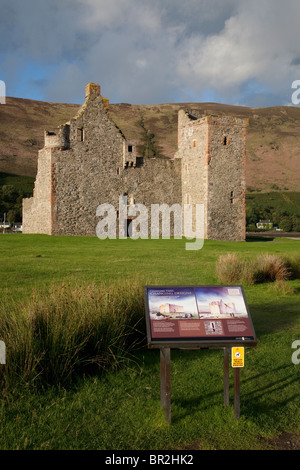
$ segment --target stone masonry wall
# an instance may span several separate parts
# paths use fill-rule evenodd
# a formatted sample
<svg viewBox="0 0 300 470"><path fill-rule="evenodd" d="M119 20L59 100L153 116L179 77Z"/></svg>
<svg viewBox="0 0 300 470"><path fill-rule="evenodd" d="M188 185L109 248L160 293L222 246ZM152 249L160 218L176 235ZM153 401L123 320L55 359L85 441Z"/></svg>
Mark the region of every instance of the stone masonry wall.
<svg viewBox="0 0 300 470"><path fill-rule="evenodd" d="M188 205L204 204L205 212L205 238L225 240L245 240L245 149L246 121L227 116L221 117L206 116L198 117L181 110L178 116L178 151L173 160L165 159L143 159L138 156L135 144L127 141L122 132L109 117L108 100L101 97L99 85L89 84L86 88L86 100L77 115L69 122L59 127L56 132L45 132L45 147L39 152L38 169L33 198L23 199L23 233L42 233L60 235L96 235L96 227L99 221L96 211L98 206L105 203L111 204L118 210L120 196L126 196L128 205L142 204L148 208L149 220L149 231L151 224L151 204ZM195 216L193 226L195 230Z"/></svg>
<svg viewBox="0 0 300 470"><path fill-rule="evenodd" d="M211 239L224 240L245 240L245 173L246 151L246 129L247 121L242 119L238 119L228 116L223 117L210 117L209 122L209 152L208 175L208 200L207 204L208 218L207 224L208 224L207 236Z"/></svg>
<svg viewBox="0 0 300 470"><path fill-rule="evenodd" d="M181 159L182 165L182 205L187 204L192 204L193 208L193 230L196 230L195 217L196 213L195 208L195 204L203 204L205 211L204 213L205 219L204 223L205 231L204 235L206 235L207 197L207 169L208 147L208 134L207 117L195 119L183 110L180 110L178 117L178 151L176 156Z"/></svg>
<svg viewBox="0 0 300 470"><path fill-rule="evenodd" d="M229 116L206 116L198 117L181 109L178 118L178 135L179 149L176 155L182 162L182 204L204 204L204 234L205 238L220 240L245 240L245 184L246 120L236 118ZM195 230L195 216L192 223ZM193 206L193 215L195 215L195 210Z"/></svg>
<svg viewBox="0 0 300 470"><path fill-rule="evenodd" d="M53 212L52 216L53 234L62 235L95 235L97 223L96 210L99 205L105 203L112 204L118 211L119 197L127 195L128 203L143 204L149 209L149 216L151 215L151 204L171 204L180 202L181 192L181 180L180 165L177 161L157 159L147 159L137 165L136 151L132 143L126 141L122 133L110 119L105 110L100 96L93 96L85 107L84 112L70 122L70 148L65 150L57 149L52 151L53 183ZM148 223L151 224L151 216ZM82 133L77 132L82 129Z"/></svg>
<svg viewBox="0 0 300 470"><path fill-rule="evenodd" d="M51 193L52 195L51 186L52 175L51 156L51 150L45 148L39 151L38 163L38 167L33 197L29 198L23 199L23 216L22 220L23 230L22 228L23 233L36 233L51 234L52 230L51 223Z"/></svg>

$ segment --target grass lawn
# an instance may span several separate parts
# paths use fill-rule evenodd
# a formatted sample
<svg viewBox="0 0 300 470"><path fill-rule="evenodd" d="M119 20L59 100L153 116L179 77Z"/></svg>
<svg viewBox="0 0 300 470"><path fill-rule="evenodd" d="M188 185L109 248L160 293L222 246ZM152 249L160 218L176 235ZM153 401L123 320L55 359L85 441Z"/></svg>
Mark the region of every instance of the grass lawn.
<svg viewBox="0 0 300 470"><path fill-rule="evenodd" d="M292 363L292 342L300 339L300 280L287 281L291 290L275 288L273 284L243 286L258 339L258 347L246 350L245 366L241 371L241 416L239 420L234 419L233 402L233 372L231 368L230 407L223 406L223 350L171 351L172 365L172 424L167 424L160 404L159 351L143 349L136 351L134 360L117 371L111 371L88 378L81 378L69 388L49 388L38 393L31 393L25 389L2 400L0 410L0 449L95 449L99 450L218 449L268 449L279 435L289 433L300 436L300 411L299 392L300 364ZM231 252L237 252L246 258L256 257L261 253L293 255L299 253L300 241L283 239L273 241L225 242L205 241L203 249L198 251L186 251L184 240L100 240L95 237L60 237L37 235L10 234L0 236L1 270L1 301L9 310L14 302L26 302L34 289L45 289L54 283L59 284L66 280L76 283L117 283L123 279L143 284L197 285L218 284L215 267L218 256ZM11 359L7 350L7 362Z"/></svg>

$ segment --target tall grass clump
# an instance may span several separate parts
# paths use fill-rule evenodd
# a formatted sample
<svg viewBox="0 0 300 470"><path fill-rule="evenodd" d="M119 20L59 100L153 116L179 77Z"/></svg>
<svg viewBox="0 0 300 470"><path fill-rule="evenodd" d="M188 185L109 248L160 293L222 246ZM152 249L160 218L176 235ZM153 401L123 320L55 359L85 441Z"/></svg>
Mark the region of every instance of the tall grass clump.
<svg viewBox="0 0 300 470"><path fill-rule="evenodd" d="M256 258L255 262L251 263L247 272L248 282L254 284L259 283L281 281L285 281L290 279L290 271L286 262L283 258L277 255L267 254L262 254Z"/></svg>
<svg viewBox="0 0 300 470"><path fill-rule="evenodd" d="M220 256L217 262L216 269L216 273L219 281L227 283L236 283L240 282L244 272L245 267L244 262L240 259L236 253L228 253L228 254Z"/></svg>
<svg viewBox="0 0 300 470"><path fill-rule="evenodd" d="M216 273L219 282L232 284L233 283L239 283L251 285L261 283L285 281L300 277L300 256L291 258L285 258L278 255L268 254L263 253L258 255L253 259L249 260L242 260L236 253L228 253L230 254L220 256L216 265Z"/></svg>
<svg viewBox="0 0 300 470"><path fill-rule="evenodd" d="M291 278L296 279L300 279L300 253L296 253L291 257L285 257L285 261L287 265L290 272Z"/></svg>
<svg viewBox="0 0 300 470"><path fill-rule="evenodd" d="M128 359L130 352L144 340L144 317L143 288L137 284L125 283L110 285L71 285L65 284L51 287L47 292L35 291L27 302L15 305L13 312L8 312L2 307L0 311L0 324L1 338L6 342L7 364L1 369L2 381L7 386L21 384L31 385L36 384L42 385L65 384L84 374L90 374L109 368L117 368L121 362Z"/></svg>

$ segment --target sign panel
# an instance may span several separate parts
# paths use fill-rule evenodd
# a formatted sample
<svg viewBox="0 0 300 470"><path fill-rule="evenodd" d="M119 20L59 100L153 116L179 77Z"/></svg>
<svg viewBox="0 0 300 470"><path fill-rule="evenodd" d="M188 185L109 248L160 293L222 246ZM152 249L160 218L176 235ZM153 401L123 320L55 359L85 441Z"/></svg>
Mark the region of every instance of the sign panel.
<svg viewBox="0 0 300 470"><path fill-rule="evenodd" d="M244 348L242 347L232 347L232 356L231 354L232 360L232 367L235 368L240 367L244 367Z"/></svg>
<svg viewBox="0 0 300 470"><path fill-rule="evenodd" d="M148 343L150 347L166 344L172 345L186 343L193 343L203 346L217 344L227 345L233 343L255 345L257 341L245 298L242 286L145 286L145 301Z"/></svg>

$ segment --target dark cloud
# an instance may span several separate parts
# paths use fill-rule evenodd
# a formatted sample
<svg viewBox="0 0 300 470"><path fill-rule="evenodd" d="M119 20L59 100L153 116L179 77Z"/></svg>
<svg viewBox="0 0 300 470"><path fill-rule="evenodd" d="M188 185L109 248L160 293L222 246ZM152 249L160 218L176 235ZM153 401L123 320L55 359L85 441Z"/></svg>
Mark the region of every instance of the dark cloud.
<svg viewBox="0 0 300 470"><path fill-rule="evenodd" d="M293 58L293 59L290 64L292 66L299 66L300 64L300 57L297 57Z"/></svg>

